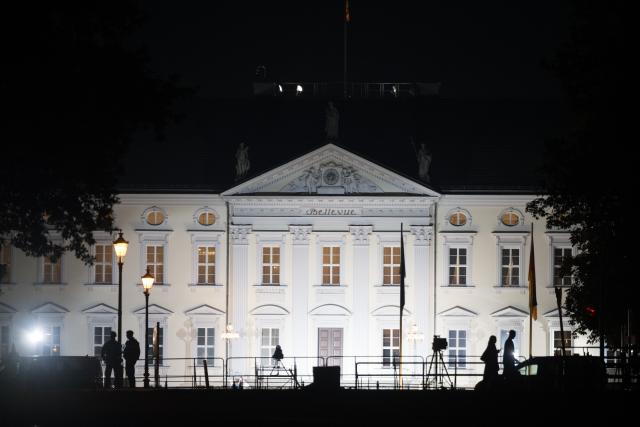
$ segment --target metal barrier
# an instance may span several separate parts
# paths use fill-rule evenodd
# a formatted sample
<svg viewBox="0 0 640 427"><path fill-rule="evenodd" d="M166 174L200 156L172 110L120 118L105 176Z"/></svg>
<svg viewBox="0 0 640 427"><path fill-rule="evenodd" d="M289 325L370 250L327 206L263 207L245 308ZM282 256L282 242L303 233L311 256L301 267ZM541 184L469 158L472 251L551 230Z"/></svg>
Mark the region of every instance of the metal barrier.
<svg viewBox="0 0 640 427"><path fill-rule="evenodd" d="M203 358L163 358L160 367L160 386L175 388L243 388L266 389L300 388L313 382L313 367L340 366L340 385L345 388L366 389L472 389L483 377L484 365L479 356L470 355L454 358L447 355L433 354L426 356L403 356L402 362L378 356L287 357L277 361L270 357L257 357ZM640 385L640 365L637 353L629 352L619 348L608 348L605 357L605 365L608 388L637 389ZM599 347L570 347L570 358L579 355L599 355ZM136 364L136 381L142 384L143 360ZM149 371L153 372L153 360L149 359ZM518 357L521 363L525 357ZM182 374L176 373L182 369Z"/></svg>

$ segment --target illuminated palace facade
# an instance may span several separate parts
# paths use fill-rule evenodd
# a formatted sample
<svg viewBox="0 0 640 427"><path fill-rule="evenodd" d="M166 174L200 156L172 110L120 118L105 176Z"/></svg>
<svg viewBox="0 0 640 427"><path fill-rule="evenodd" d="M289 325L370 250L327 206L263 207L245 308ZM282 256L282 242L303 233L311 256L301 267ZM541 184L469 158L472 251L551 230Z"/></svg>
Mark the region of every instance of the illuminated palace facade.
<svg viewBox="0 0 640 427"><path fill-rule="evenodd" d="M317 356L329 359L329 364L340 364L345 375L354 373L354 356L370 356L377 364L366 369L384 371L399 348L400 228L403 224L406 267L406 303L403 314L403 355L430 358L433 335L448 338L445 360L458 356L458 372L482 372L482 364L474 366L492 334L497 336L500 349L510 328L516 330L515 350L521 358L529 355L529 317L527 277L531 243L534 238L539 318L533 322L533 355L554 355L562 336L553 286L567 286L571 277L558 277L560 259L573 251L567 232L551 232L525 212L525 206L535 195L443 194L332 144L327 145L219 194L121 194L115 221L129 243L123 270L122 332L131 329L143 345L145 308L140 277L149 269L156 282L151 291L149 311L150 324L160 323L161 376L189 374L193 362L179 358L231 358L230 371L239 375L254 372L254 357L270 357L279 343L286 358L295 357L299 375L309 374ZM14 346L19 355L97 355L109 332L117 329L118 268L112 244L117 235L97 232L94 265L88 267L68 253L57 262L33 258L5 245L0 258L7 271L0 289L0 325L3 356ZM566 333L567 344L576 347L586 343ZM239 337L223 339L228 324ZM215 375L221 364L217 360L210 372ZM572 329L564 320L565 332Z"/></svg>

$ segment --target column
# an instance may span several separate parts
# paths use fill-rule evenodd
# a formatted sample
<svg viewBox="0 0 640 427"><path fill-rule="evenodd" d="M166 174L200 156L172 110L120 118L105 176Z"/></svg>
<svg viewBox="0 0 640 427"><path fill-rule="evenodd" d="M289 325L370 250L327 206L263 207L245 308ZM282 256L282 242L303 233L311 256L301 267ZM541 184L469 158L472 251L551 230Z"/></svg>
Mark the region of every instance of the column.
<svg viewBox="0 0 640 427"><path fill-rule="evenodd" d="M433 293L435 285L430 274L431 270L430 266L431 262L430 253L433 231L431 226L410 226L411 233L414 237L414 268L413 277L415 321L418 332L424 334L424 340L416 342L416 354L425 356L431 352L431 342L435 331L431 321L433 317L434 304Z"/></svg>
<svg viewBox="0 0 640 427"><path fill-rule="evenodd" d="M369 260L369 236L372 231L373 226L349 226L354 249L353 264L353 329L354 333L353 338L353 355L369 355L369 302L371 290L369 276L370 269Z"/></svg>
<svg viewBox="0 0 640 427"><path fill-rule="evenodd" d="M230 318L235 330L239 335L239 338L231 340L230 347L230 357L248 357L248 335L246 327L248 312L248 292L249 288L248 277L248 251L249 247L248 242L248 236L251 231L251 226L247 225L230 225L231 262L230 291ZM232 364L232 371L243 370L245 364L236 362Z"/></svg>
<svg viewBox="0 0 640 427"><path fill-rule="evenodd" d="M312 375L311 368L315 363L310 363L309 359L303 359L309 356L308 310L309 290L310 286L309 279L309 238L312 231L312 225L293 225L288 227L292 235L292 315L293 351L291 355L302 358L297 361L298 372L302 375Z"/></svg>

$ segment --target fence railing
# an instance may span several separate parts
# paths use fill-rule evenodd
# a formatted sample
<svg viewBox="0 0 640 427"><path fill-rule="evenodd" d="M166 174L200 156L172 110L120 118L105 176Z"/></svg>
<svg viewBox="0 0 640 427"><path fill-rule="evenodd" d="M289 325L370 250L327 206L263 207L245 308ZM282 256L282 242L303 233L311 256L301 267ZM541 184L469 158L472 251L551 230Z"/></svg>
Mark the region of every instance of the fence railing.
<svg viewBox="0 0 640 427"><path fill-rule="evenodd" d="M289 357L276 360L270 357L188 358L162 358L156 371L154 360L149 358L150 386L172 388L239 388L267 389L302 388L314 382L313 367L340 366L340 387L357 389L472 389L483 378L484 364L477 355L468 355L455 358L440 353L425 356L403 356L401 361L394 357L368 356ZM606 377L610 388L637 388L640 384L640 365L637 353L626 352L619 349L609 349L605 356ZM582 357L578 355L597 355L599 347L570 347L570 357ZM144 360L136 364L135 379L138 387L143 386ZM96 381L104 385L104 363ZM124 387L128 386L126 374Z"/></svg>

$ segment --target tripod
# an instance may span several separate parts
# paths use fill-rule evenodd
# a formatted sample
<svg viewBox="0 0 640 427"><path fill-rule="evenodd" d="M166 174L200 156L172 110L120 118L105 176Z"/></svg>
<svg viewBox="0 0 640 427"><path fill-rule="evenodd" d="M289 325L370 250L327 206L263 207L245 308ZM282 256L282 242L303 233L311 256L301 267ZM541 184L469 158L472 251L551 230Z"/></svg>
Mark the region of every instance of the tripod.
<svg viewBox="0 0 640 427"><path fill-rule="evenodd" d="M427 375L426 385L428 389L430 382L429 378L433 367L434 372L433 377L433 386L435 389L440 388L444 389L444 378L448 381L450 388L453 388L453 384L447 370L446 365L443 359L442 350L438 350L433 353L430 360ZM441 365L441 369L439 372L439 365Z"/></svg>

